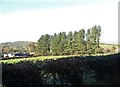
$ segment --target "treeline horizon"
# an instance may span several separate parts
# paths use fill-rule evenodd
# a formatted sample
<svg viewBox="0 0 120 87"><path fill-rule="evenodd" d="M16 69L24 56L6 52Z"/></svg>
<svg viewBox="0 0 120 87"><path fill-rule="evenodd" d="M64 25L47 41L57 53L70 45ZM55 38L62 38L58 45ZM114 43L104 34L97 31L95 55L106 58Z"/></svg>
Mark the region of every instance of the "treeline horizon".
<svg viewBox="0 0 120 87"><path fill-rule="evenodd" d="M54 56L59 55L74 55L79 54L77 55L82 54L91 54L102 53L102 50L99 45L100 44L99 40L100 42L101 31L101 27L96 25L91 28L87 29L87 32L85 32L85 29L80 29L82 30L71 32L73 31L68 32L68 34L65 33L67 32L61 32L57 34L55 32L54 35L44 34L46 35L41 35L41 36L38 41L37 44L37 51L39 55L43 56L56 55Z"/></svg>

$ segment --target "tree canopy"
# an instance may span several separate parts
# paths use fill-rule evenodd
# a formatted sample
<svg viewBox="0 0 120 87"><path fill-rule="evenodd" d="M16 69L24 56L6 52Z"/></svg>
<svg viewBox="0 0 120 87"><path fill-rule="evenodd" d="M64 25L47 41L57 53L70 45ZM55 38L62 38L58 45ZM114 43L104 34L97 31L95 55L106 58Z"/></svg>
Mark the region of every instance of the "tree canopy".
<svg viewBox="0 0 120 87"><path fill-rule="evenodd" d="M99 42L101 34L101 27L96 25L86 31L88 32L86 34L85 29L81 29L78 31L71 32L71 31L66 34L66 32L61 32L57 34L56 33L53 35L46 34L41 36L38 41L37 43L37 47L38 49L39 55L66 55L81 54L89 54L93 53L93 54L101 52L99 45L100 44Z"/></svg>

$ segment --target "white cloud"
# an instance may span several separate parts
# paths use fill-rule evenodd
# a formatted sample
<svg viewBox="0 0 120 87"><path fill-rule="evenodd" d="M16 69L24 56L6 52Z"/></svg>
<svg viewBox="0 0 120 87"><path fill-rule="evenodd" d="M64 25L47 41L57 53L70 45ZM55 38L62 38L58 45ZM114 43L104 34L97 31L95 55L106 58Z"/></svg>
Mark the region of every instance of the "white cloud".
<svg viewBox="0 0 120 87"><path fill-rule="evenodd" d="M79 30L83 28L87 29L90 28L95 25L101 25L102 29L102 32L101 41L116 41L118 38L118 25L117 21L118 17L118 12L116 4L104 4L100 5L100 4L98 5L83 5L79 6L79 5L69 7L57 8L49 9L33 10L21 11L17 11L7 14L2 14L0 15L0 19L2 19L0 22L1 22L0 40L2 42L11 41L24 40L33 41L37 41L41 35L42 34L51 34L60 32L64 31L69 32L67 31L72 31Z"/></svg>

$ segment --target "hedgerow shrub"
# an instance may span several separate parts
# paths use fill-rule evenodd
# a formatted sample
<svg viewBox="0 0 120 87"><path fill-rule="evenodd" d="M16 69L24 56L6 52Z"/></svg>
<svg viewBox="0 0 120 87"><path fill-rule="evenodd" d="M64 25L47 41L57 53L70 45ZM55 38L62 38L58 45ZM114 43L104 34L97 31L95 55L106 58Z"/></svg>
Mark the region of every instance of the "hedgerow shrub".
<svg viewBox="0 0 120 87"><path fill-rule="evenodd" d="M42 61L35 61L37 62L29 61L21 61L20 63L12 64L2 64L3 68L2 72L3 82L3 86L6 87L64 87L80 87L88 85L104 85L109 87L110 86L118 85L119 87L120 79L120 55L118 54L115 55L105 56L96 57L98 56L78 57L64 58L60 59L52 60L54 59L49 59Z"/></svg>

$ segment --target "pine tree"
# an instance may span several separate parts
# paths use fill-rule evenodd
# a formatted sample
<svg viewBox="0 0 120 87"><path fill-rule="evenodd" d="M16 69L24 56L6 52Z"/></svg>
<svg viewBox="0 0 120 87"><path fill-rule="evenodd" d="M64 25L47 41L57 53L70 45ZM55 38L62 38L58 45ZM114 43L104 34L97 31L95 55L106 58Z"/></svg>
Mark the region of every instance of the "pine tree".
<svg viewBox="0 0 120 87"><path fill-rule="evenodd" d="M76 30L73 35L73 38L72 49L73 54L78 54L78 43L79 45L78 40L78 32Z"/></svg>
<svg viewBox="0 0 120 87"><path fill-rule="evenodd" d="M67 54L65 52L65 51L67 48L67 37L66 32L62 32L61 35L61 42L60 40L61 45L62 49L61 47L62 50L61 55Z"/></svg>
<svg viewBox="0 0 120 87"><path fill-rule="evenodd" d="M77 39L78 46L78 50L77 50L79 54L84 54L86 50L85 35L85 31L86 30L82 29L78 32L78 41Z"/></svg>
<svg viewBox="0 0 120 87"><path fill-rule="evenodd" d="M100 42L99 42L101 34L101 28L102 27L98 26L97 31L96 41L97 43L98 49L99 47Z"/></svg>
<svg viewBox="0 0 120 87"><path fill-rule="evenodd" d="M73 40L73 36L72 31L70 31L67 36L66 46L65 53L69 55L72 54L73 54L72 48Z"/></svg>
<svg viewBox="0 0 120 87"><path fill-rule="evenodd" d="M64 32L60 32L59 34L58 32L57 40L58 46L57 47L57 51L59 55L61 55L65 54L64 51L65 53L66 43L66 33Z"/></svg>
<svg viewBox="0 0 120 87"><path fill-rule="evenodd" d="M90 32L91 29L89 29L87 30L86 39L86 44L87 54L91 54L92 48L91 36L89 35L91 35Z"/></svg>
<svg viewBox="0 0 120 87"><path fill-rule="evenodd" d="M38 41L37 46L38 46L38 50L40 55L50 55L50 35L46 34L47 35L42 35Z"/></svg>
<svg viewBox="0 0 120 87"><path fill-rule="evenodd" d="M52 37L51 35L50 44L50 53L53 55L58 55L57 49L58 45L57 38L57 34L55 33Z"/></svg>
<svg viewBox="0 0 120 87"><path fill-rule="evenodd" d="M98 54L99 47L99 43L101 32L101 27L100 26L96 26L96 25L92 27L91 31L91 35L92 49L92 53L96 53L96 49Z"/></svg>

